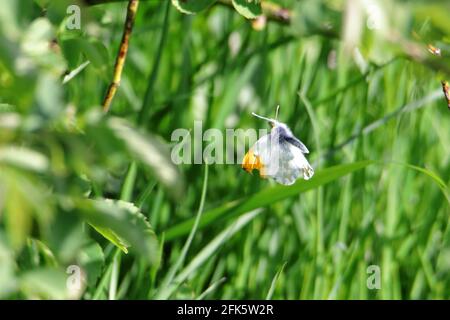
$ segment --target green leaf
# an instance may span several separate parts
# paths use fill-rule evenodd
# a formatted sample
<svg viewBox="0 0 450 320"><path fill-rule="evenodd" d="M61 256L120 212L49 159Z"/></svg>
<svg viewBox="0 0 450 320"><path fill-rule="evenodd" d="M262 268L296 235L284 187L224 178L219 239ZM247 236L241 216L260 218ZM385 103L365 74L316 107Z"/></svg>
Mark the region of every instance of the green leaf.
<svg viewBox="0 0 450 320"><path fill-rule="evenodd" d="M109 240L125 252L128 245L132 248L151 264L158 264L158 243L152 228L144 215L140 212L138 208L131 203L119 200L101 199L103 200L80 200L76 201L77 207L81 209L84 216L91 225Z"/></svg>
<svg viewBox="0 0 450 320"><path fill-rule="evenodd" d="M204 214L200 222L199 228L202 228L225 216L229 217L234 217L241 214L276 202L293 196L297 196L302 193L322 186L350 173L364 168L374 161L367 160L348 164L340 165L320 170L309 180L300 180L291 186L278 185L273 187L269 187L249 197L231 202L209 211ZM190 232L194 222L194 217L188 220L168 229L165 233L167 242Z"/></svg>
<svg viewBox="0 0 450 320"><path fill-rule="evenodd" d="M260 0L232 0L232 3L237 12L243 16L248 19L254 19L261 15L262 14L262 10L260 2Z"/></svg>
<svg viewBox="0 0 450 320"><path fill-rule="evenodd" d="M437 3L433 4L434 3L429 3L423 2L425 3L418 3L417 6L412 7L412 8L419 19L428 20L435 26L442 29L445 33L450 34L450 27L448 21L448 10L449 6L447 4L447 10L443 9L441 4Z"/></svg>
<svg viewBox="0 0 450 320"><path fill-rule="evenodd" d="M170 152L167 145L155 136L141 133L119 118L111 118L108 123L109 127L113 130L117 138L123 141L128 150L132 154L151 170L153 174L163 185L169 191L169 195L176 199L180 199L184 192L184 180L180 172L176 166L172 161L170 156Z"/></svg>
<svg viewBox="0 0 450 320"><path fill-rule="evenodd" d="M33 227L33 218L36 218L40 229L45 233L52 219L53 213L53 203L48 191L41 182L25 172L4 166L0 166L0 189L4 191L5 207L4 214L0 218L5 224L6 233L14 249L18 250L23 246Z"/></svg>
<svg viewBox="0 0 450 320"><path fill-rule="evenodd" d="M58 262L54 254L47 245L43 242L37 239L29 239L29 243L28 247L33 246L35 246L37 252L42 258L44 265L50 267L56 267L58 266Z"/></svg>
<svg viewBox="0 0 450 320"><path fill-rule="evenodd" d="M218 0L172 0L172 4L180 11L183 13L188 14L195 14L205 9L210 6Z"/></svg>
<svg viewBox="0 0 450 320"><path fill-rule="evenodd" d="M33 1L43 9L44 8L49 5L50 0L35 0Z"/></svg>
<svg viewBox="0 0 450 320"><path fill-rule="evenodd" d="M2 235L0 232L0 284L1 282L0 289L0 299L6 297L16 289L16 281L14 271L15 265L14 256L12 250L5 245L2 240Z"/></svg>
<svg viewBox="0 0 450 320"><path fill-rule="evenodd" d="M9 39L14 39L19 36L20 28L18 23L18 19L20 8L20 3L17 1L3 1L2 4L2 10L0 10L0 34L4 34Z"/></svg>
<svg viewBox="0 0 450 320"><path fill-rule="evenodd" d="M25 273L20 277L19 284L22 291L26 294L27 298L34 299L38 298L45 299L64 299L68 298L68 292L66 285L67 275L62 270L54 268L39 268Z"/></svg>
<svg viewBox="0 0 450 320"><path fill-rule="evenodd" d="M84 41L84 44L83 48L86 55L87 59L91 61L94 67L101 70L101 71L105 69L109 66L110 57L108 51L108 50L104 44L98 40L94 39L89 39L89 41Z"/></svg>
<svg viewBox="0 0 450 320"><path fill-rule="evenodd" d="M81 45L81 40L78 38L70 38L66 39L61 37L59 41L62 52L67 62L67 63L69 70L72 70L76 68L79 63L81 59L81 52L82 54Z"/></svg>
<svg viewBox="0 0 450 320"><path fill-rule="evenodd" d="M25 243L27 238L31 231L32 225L32 209L29 203L26 199L26 195L24 195L19 185L15 183L10 183L8 187L6 195L6 203L5 210L6 208L5 225L7 234L12 248L18 251L22 248Z"/></svg>
<svg viewBox="0 0 450 320"><path fill-rule="evenodd" d="M60 79L51 74L41 74L38 81L35 93L35 97L38 107L39 113L50 119L54 119L58 117L62 113L64 109L63 94L62 85Z"/></svg>
<svg viewBox="0 0 450 320"><path fill-rule="evenodd" d="M64 56L67 61L68 66L71 70L78 66L80 62L80 55L84 54L85 58L91 62L93 67L98 70L104 72L108 68L110 61L108 50L102 42L93 38L86 38L78 34L62 34L59 39L62 51Z"/></svg>
<svg viewBox="0 0 450 320"><path fill-rule="evenodd" d="M83 223L79 216L71 212L59 212L54 218L51 224L51 231L47 237L48 238L47 243L49 247L58 259L60 261L64 263L68 263L72 261L84 244L85 238Z"/></svg>
<svg viewBox="0 0 450 320"><path fill-rule="evenodd" d="M40 153L25 147L20 147L9 145L10 146L0 148L0 165L5 164L23 169L42 173L46 172L49 166L49 162L48 158L44 155Z"/></svg>
<svg viewBox="0 0 450 320"><path fill-rule="evenodd" d="M108 240L125 253L127 254L129 245L124 239L122 239L115 233L111 229L98 226L93 223L89 223L95 230Z"/></svg>
<svg viewBox="0 0 450 320"><path fill-rule="evenodd" d="M23 35L21 43L21 47L22 51L30 60L25 63L23 67L26 70L31 71L36 66L40 66L52 71L53 74L60 74L65 70L66 66L65 62L61 54L51 49L50 44L56 36L56 31L51 24L46 18L38 18L31 23Z"/></svg>

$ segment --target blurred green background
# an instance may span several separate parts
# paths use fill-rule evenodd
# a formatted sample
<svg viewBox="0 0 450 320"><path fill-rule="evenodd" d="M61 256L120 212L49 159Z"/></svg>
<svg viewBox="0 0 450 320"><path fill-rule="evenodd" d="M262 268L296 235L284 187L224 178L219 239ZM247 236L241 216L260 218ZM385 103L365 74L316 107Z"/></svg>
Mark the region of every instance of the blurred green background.
<svg viewBox="0 0 450 320"><path fill-rule="evenodd" d="M450 113L439 81L450 80L450 5L449 1L299 0L242 0L140 1L121 84L108 115L101 112L101 103L111 79L127 10L127 1L89 5L80 2L80 30L66 28L74 11L66 12L73 0L5 0L0 11L0 298L9 299L450 299L450 231L449 227ZM310 148L308 157L316 172L312 180L285 187L246 173L237 165L175 165L170 161L171 133L178 128L193 129L194 120L203 120L203 128L267 128L266 124L250 115L252 111L272 118L277 104L281 106L279 118ZM429 51L427 45L441 49L441 55Z"/></svg>

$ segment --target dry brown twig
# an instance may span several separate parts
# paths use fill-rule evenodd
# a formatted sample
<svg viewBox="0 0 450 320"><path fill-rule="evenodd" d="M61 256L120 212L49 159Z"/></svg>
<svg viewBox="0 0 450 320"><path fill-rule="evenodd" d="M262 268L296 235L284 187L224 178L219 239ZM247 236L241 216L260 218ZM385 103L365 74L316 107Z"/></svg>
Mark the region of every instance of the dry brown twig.
<svg viewBox="0 0 450 320"><path fill-rule="evenodd" d="M110 108L113 99L115 95L120 84L122 73L126 58L129 46L129 42L133 27L139 3L139 0L130 0L128 4L126 20L125 21L123 34L115 64L113 74L113 78L111 83L108 88L107 92L104 98L102 105L104 112L108 112Z"/></svg>
<svg viewBox="0 0 450 320"><path fill-rule="evenodd" d="M447 102L448 109L450 110L450 87L447 81L441 81L442 86L445 98Z"/></svg>

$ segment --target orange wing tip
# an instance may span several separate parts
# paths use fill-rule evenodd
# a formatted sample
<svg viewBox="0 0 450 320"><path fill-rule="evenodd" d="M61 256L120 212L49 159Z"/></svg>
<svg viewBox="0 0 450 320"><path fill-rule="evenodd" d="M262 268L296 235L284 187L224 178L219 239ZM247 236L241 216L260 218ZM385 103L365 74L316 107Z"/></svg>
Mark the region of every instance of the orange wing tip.
<svg viewBox="0 0 450 320"><path fill-rule="evenodd" d="M250 150L245 155L242 162L242 168L246 171L250 173L255 169L260 171L260 175L263 176L263 168L264 166L261 161L260 156L256 156L253 152L254 151Z"/></svg>

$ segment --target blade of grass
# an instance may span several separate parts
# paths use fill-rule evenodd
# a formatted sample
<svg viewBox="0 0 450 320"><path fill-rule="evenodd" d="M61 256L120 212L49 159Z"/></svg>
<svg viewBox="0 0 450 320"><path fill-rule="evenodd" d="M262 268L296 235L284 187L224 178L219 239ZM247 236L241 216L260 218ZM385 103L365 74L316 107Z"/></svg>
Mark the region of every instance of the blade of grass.
<svg viewBox="0 0 450 320"><path fill-rule="evenodd" d="M324 254L323 256L324 247L323 224L324 226L323 217L324 213L323 206L324 200L322 187L317 187L317 203L316 226L316 248L317 252L316 261L317 269L322 269L325 261ZM319 125L317 117L313 107L309 100L307 99L304 91L300 90L298 94L306 109L312 125L314 138L317 150L318 160L316 166L320 166L320 161L322 153L322 149L320 141L319 132ZM315 288L316 292L322 291L320 289L323 275L317 274L315 281Z"/></svg>
<svg viewBox="0 0 450 320"><path fill-rule="evenodd" d="M108 266L99 283L95 291L92 299L94 300L98 300L100 298L101 294L105 292L106 291L106 287L108 283L108 280L110 280L112 271L113 269L113 263L111 262ZM113 262L114 261L116 256L120 254L120 249L116 248L113 258Z"/></svg>
<svg viewBox="0 0 450 320"><path fill-rule="evenodd" d="M165 235L163 232L160 238L160 244L158 253L159 259L159 263L153 266L151 266L150 273L150 281L151 281L150 285L150 289L147 295L148 299L152 298L155 287L156 279L157 275L162 263L163 252L165 241Z"/></svg>
<svg viewBox="0 0 450 320"><path fill-rule="evenodd" d="M117 290L119 273L120 267L121 255L119 249L119 254L115 255L112 263L112 267L110 284L109 289L109 300L116 300L116 294Z"/></svg>
<svg viewBox="0 0 450 320"><path fill-rule="evenodd" d="M136 177L137 173L137 165L135 161L134 161L130 164L121 192L120 199L126 201L131 201Z"/></svg>
<svg viewBox="0 0 450 320"><path fill-rule="evenodd" d="M210 285L206 290L197 297L196 300L202 300L208 295L216 290L220 285L226 281L226 278L224 277Z"/></svg>
<svg viewBox="0 0 450 320"><path fill-rule="evenodd" d="M440 99L442 94L439 88L423 98L400 107L394 111L364 127L360 132L354 134L347 139L330 150L323 157L328 158L341 149L350 144L357 139L362 135L366 135L377 129L396 117L403 113L407 113L419 109L423 107L430 106L433 101Z"/></svg>
<svg viewBox="0 0 450 320"><path fill-rule="evenodd" d="M313 101L313 105L319 105L333 100L340 94L345 92L351 88L358 84L366 81L368 76L377 71L389 66L401 58L397 56L383 64L379 65L375 65L366 72L360 76L356 77L356 78L351 80L341 87L338 88L330 94L322 98Z"/></svg>
<svg viewBox="0 0 450 320"><path fill-rule="evenodd" d="M316 188L331 182L341 177L363 168L373 163L371 160L363 161L326 168L316 173L313 178L307 181L303 180L298 181L292 186L287 186L278 185L273 187L269 187L251 196L244 199L239 199L204 213L198 228L201 229L222 217L232 218L249 211L272 204L276 202L293 196L297 196L302 193ZM189 219L166 230L166 241L170 241L189 233L194 223L194 219Z"/></svg>
<svg viewBox="0 0 450 320"><path fill-rule="evenodd" d="M444 181L435 173L427 169L417 166L405 163L394 161L389 162L392 164L404 166L422 173L430 177L435 181L445 197L449 203L450 205L450 196L448 192L448 187Z"/></svg>
<svg viewBox="0 0 450 320"><path fill-rule="evenodd" d="M161 299L168 298L173 294L180 284L186 280L190 276L209 258L214 255L223 244L250 222L254 218L262 212L262 210L254 210L243 215L230 225L226 229L220 233L207 245L202 249L180 273L168 287L162 287L162 292L158 293L157 298Z"/></svg>
<svg viewBox="0 0 450 320"><path fill-rule="evenodd" d="M198 227L203 210L206 194L208 178L208 165L205 165L205 171L204 176L203 185L199 207L197 213L193 227L179 257L178 258L175 264L173 264L166 276L162 282L161 286L167 289L172 282L176 274L183 263L196 232ZM162 290L156 297L156 299L167 299L168 297L166 291Z"/></svg>
<svg viewBox="0 0 450 320"><path fill-rule="evenodd" d="M142 209L143 204L146 202L153 190L157 183L156 181L153 182L148 184L144 190L138 198L136 202L136 206L141 209Z"/></svg>
<svg viewBox="0 0 450 320"><path fill-rule="evenodd" d="M164 14L163 26L161 32L160 42L159 43L158 48L152 69L151 74L147 83L147 86L144 97L143 104L140 111L139 116L137 121L139 125L145 124L148 119L150 106L153 100L153 91L158 74L159 69L161 62L162 52L165 46L167 36L168 32L169 20L169 16L171 4L171 1L166 1L165 13Z"/></svg>
<svg viewBox="0 0 450 320"><path fill-rule="evenodd" d="M285 262L278 271L275 275L273 279L270 287L266 297L266 300L271 300L276 287L277 282L287 263L288 262Z"/></svg>

